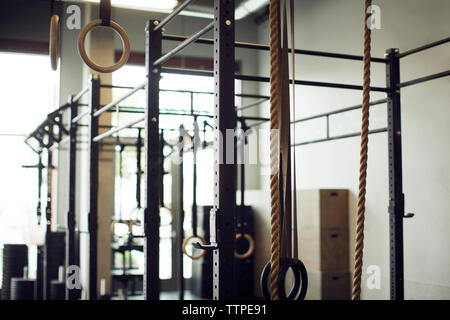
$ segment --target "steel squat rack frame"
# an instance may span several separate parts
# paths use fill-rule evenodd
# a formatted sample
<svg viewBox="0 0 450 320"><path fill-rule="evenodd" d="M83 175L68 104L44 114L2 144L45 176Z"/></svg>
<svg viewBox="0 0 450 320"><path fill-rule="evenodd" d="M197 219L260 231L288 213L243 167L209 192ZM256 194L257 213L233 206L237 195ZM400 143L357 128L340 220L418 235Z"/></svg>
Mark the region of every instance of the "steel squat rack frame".
<svg viewBox="0 0 450 320"><path fill-rule="evenodd" d="M207 26L189 37L162 34L163 28L194 0L186 0L162 21L149 20L146 29L146 66L147 80L117 100L100 108L99 97L100 83L97 77L91 77L90 87L71 98L64 108L70 107L69 169L70 175L68 223L68 261L73 257L74 215L76 132L76 123L85 116L89 116L90 190L89 232L90 236L89 281L89 298L97 299L97 272L96 249L97 229L98 149L97 142L126 128L132 127L140 121L145 121L145 154L146 158L145 179L146 191L144 207L145 257L144 286L144 300L158 300L160 295L159 264L159 218L158 199L161 175L159 168L161 159L159 118L160 114L159 93L164 90L159 88L160 73L174 73L214 77L214 132L223 132L236 127L237 117L234 107L234 80L269 82L269 77L238 75L229 66L235 64L235 48L241 48L268 51L269 46L235 41L234 2L229 0L214 0L214 19ZM400 88L448 76L450 70L400 83L400 59L404 57L450 42L449 37L400 54L399 49L388 49L384 58L371 58L372 62L386 64L386 87L371 87L371 91L386 92L386 98L371 102L372 106L387 103L387 127L370 131L371 134L387 132L389 161L389 215L390 237L390 299L395 300L404 300L403 253L403 219L412 217L412 213L405 216L402 180L401 118ZM236 199L236 164L219 164L218 159L227 159L226 149L219 147L227 144L226 137L220 142L215 134L214 145L215 162L214 173L214 206L210 216L210 244L205 248L213 250L213 299L233 299L235 295L233 268L226 267L233 260L235 232L233 225ZM146 89L145 116L131 123L110 130L99 135L98 117L140 89ZM163 63L192 43L213 45L214 55L214 68L213 72L160 67ZM297 143L292 147L359 136L360 132L337 136L329 136L329 116L358 109L362 106L358 105L306 118L294 120L292 125L319 118L326 118L327 138ZM363 56L318 51L294 49L296 54L359 61L363 61ZM362 86L358 85L290 79L299 85L356 90L362 90ZM27 138L35 137L42 147L51 150L52 143L42 141L42 136L52 131L55 123L47 121ZM78 99L89 90L90 94L89 109L83 113L77 115ZM176 47L162 56L162 40L182 42ZM200 37L212 29L214 34L213 40ZM252 126L258 125L268 120L260 117L261 122ZM240 109L259 105L255 103Z"/></svg>

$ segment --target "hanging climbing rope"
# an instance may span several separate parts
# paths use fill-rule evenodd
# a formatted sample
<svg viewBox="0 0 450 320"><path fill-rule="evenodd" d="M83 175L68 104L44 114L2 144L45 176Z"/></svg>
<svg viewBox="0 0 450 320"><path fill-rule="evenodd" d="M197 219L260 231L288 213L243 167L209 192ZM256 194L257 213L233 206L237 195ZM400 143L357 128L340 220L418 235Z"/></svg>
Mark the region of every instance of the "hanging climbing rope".
<svg viewBox="0 0 450 320"><path fill-rule="evenodd" d="M271 266L270 279L270 296L272 300L279 300L278 287L278 277L280 269L280 210L279 179L278 175L279 167L279 155L280 147L278 134L279 126L279 114L281 99L280 80L280 66L281 54L280 31L280 9L278 0L270 0L269 22L270 52L270 172L271 170L270 183L271 211L271 253L270 262Z"/></svg>
<svg viewBox="0 0 450 320"><path fill-rule="evenodd" d="M291 161L289 87L289 75L286 0L282 0L283 30L281 38L281 19L279 1L270 1L270 47L271 69L271 112L270 125L271 133L270 137L271 179L270 183L271 195L271 260L265 265L261 278L261 287L264 295L267 299L278 300L301 300L305 298L307 287L307 276L306 269L303 264L298 258L297 225L292 228L292 215L296 218L297 212L292 210ZM285 278L290 268L293 272L294 278L294 283L291 290L287 295L285 285ZM294 37L293 1L291 1L291 42ZM294 247L295 252L292 251L292 234L295 241ZM295 79L295 72L293 68L292 73ZM267 285L270 275L270 286Z"/></svg>
<svg viewBox="0 0 450 320"><path fill-rule="evenodd" d="M356 229L356 242L355 246L354 269L352 299L355 300L360 300L361 290L361 279L363 258L364 236L365 203L368 149L369 119L370 82L370 69L371 47L371 30L367 24L371 16L369 12L372 1L370 0L365 0L364 27L363 60L363 90L362 113L361 136L360 158L359 181L358 203Z"/></svg>

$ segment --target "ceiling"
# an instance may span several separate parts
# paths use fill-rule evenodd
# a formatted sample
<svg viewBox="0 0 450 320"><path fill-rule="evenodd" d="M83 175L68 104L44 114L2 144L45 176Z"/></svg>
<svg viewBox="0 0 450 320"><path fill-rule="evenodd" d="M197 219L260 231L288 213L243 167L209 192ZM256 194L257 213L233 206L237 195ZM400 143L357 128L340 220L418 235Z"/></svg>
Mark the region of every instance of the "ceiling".
<svg viewBox="0 0 450 320"><path fill-rule="evenodd" d="M189 10L196 11L211 13L213 12L213 0L194 0L193 3L188 6ZM236 9L241 3L245 2L245 0L234 0ZM180 4L183 1L179 1Z"/></svg>
<svg viewBox="0 0 450 320"><path fill-rule="evenodd" d="M174 9L163 8L157 9L161 3L155 1L164 1L162 0L155 0L144 2L140 2L143 0L134 0L130 1L122 0L111 0L113 6L141 10L145 10L163 13L168 13ZM213 6L214 0L195 0L179 14L183 15L194 16L198 17L211 18L213 14ZM238 20L258 10L264 6L268 5L268 0L234 0L236 11L236 19ZM99 0L74 0L80 2L99 2ZM177 0L179 5L185 1L183 0ZM173 3L176 1L172 0L169 3ZM154 8L152 5L152 1L154 2Z"/></svg>
<svg viewBox="0 0 450 320"><path fill-rule="evenodd" d="M268 5L269 0L235 0L236 15L236 19L240 19L246 16L251 13L255 12L260 9L264 6ZM197 12L201 14L206 14L213 15L213 0L195 0L185 9L193 13ZM179 4L183 2L182 0L178 0Z"/></svg>

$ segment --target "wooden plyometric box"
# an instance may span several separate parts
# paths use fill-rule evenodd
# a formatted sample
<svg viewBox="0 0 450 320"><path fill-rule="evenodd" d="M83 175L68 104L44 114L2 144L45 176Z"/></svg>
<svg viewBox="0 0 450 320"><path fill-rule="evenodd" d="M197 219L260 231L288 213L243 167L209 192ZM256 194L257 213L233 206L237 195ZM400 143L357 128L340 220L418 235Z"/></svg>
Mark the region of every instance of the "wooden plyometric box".
<svg viewBox="0 0 450 320"><path fill-rule="evenodd" d="M348 221L348 191L335 189L322 189L320 190L310 190L300 191L299 200L299 219L298 224L300 247L300 256L305 265L308 269L324 271L349 271L349 244Z"/></svg>
<svg viewBox="0 0 450 320"><path fill-rule="evenodd" d="M313 270L308 270L308 288L305 300L350 300L351 294L351 285L350 272L325 272Z"/></svg>
<svg viewBox="0 0 450 320"><path fill-rule="evenodd" d="M299 226L305 227L328 228L344 228L348 229L348 190L340 189L318 189L314 190L303 190L299 191L298 201L299 215Z"/></svg>

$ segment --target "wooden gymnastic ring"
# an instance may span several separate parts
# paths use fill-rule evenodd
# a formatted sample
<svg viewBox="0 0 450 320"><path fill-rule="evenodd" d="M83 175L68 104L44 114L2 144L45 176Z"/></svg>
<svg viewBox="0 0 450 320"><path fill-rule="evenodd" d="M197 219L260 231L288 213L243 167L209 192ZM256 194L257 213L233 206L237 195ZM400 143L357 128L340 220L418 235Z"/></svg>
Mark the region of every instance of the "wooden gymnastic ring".
<svg viewBox="0 0 450 320"><path fill-rule="evenodd" d="M49 52L52 70L56 71L58 67L58 62L60 54L60 38L59 17L57 14L53 14L51 18L50 24L49 45Z"/></svg>
<svg viewBox="0 0 450 320"><path fill-rule="evenodd" d="M85 40L88 32L94 27L102 25L102 19L98 19L92 21L83 28L80 33L78 40L78 47L79 53L84 62L92 69L98 72L105 73L110 73L115 71L122 67L128 60L130 53L130 45L128 37L124 29L120 25L115 22L111 20L110 23L110 27L112 28L120 35L124 49L121 57L118 62L111 66L102 66L95 63L89 58L86 52L85 47Z"/></svg>
<svg viewBox="0 0 450 320"><path fill-rule="evenodd" d="M206 252L205 250L201 251L198 255L189 255L186 249L188 243L191 239L195 239L195 238L199 239L202 244L206 244L206 240L201 236L197 235L198 236L191 235L183 240L182 247L182 252L189 257L194 260L200 259L202 257L206 254Z"/></svg>
<svg viewBox="0 0 450 320"><path fill-rule="evenodd" d="M234 257L238 259L245 259L249 257L254 253L255 249L255 242L253 238L249 234L237 233L236 236L236 240L237 240L243 237L248 241L249 247L247 251L245 253L241 254L236 251L234 253Z"/></svg>

